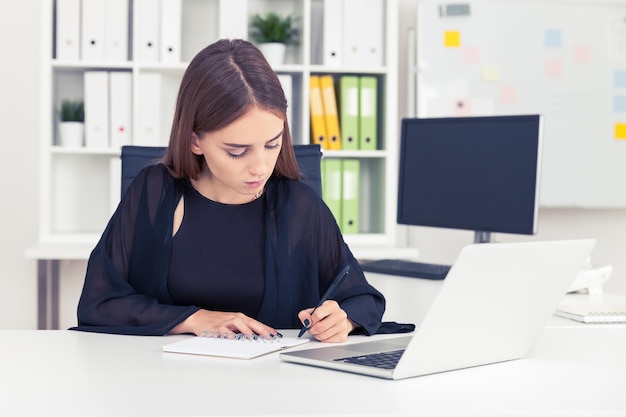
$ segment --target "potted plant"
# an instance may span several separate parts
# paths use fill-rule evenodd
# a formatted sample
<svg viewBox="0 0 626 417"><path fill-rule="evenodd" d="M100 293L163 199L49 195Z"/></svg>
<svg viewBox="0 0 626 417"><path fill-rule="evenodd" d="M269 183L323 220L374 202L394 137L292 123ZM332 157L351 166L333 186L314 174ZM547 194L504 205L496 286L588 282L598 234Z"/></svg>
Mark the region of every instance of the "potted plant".
<svg viewBox="0 0 626 417"><path fill-rule="evenodd" d="M59 143L61 146L74 147L79 147L83 145L84 127L84 102L80 100L63 99L58 111L59 121Z"/></svg>
<svg viewBox="0 0 626 417"><path fill-rule="evenodd" d="M296 43L298 38L298 30L296 26L297 17L293 15L281 16L273 12L270 12L264 15L254 14L251 18L249 32L251 38L256 42L268 61L272 66L279 65L284 62L285 53L287 45Z"/></svg>

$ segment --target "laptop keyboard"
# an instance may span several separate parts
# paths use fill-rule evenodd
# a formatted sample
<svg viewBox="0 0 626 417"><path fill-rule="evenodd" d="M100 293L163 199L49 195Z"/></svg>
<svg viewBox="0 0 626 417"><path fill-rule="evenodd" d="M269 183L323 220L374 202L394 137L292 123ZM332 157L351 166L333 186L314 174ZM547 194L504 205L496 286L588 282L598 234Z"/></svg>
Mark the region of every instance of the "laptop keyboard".
<svg viewBox="0 0 626 417"><path fill-rule="evenodd" d="M400 350L362 355L334 359L334 361L338 361L348 363L384 369L394 369L403 353L404 353L404 349L400 349Z"/></svg>

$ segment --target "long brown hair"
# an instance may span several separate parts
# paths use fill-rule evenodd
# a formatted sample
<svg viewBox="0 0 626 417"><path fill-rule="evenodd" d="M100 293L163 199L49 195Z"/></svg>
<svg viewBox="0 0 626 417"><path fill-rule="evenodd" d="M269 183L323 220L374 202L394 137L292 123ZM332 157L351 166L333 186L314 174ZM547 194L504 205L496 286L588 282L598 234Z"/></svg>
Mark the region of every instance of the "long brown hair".
<svg viewBox="0 0 626 417"><path fill-rule="evenodd" d="M195 155L191 150L192 133L202 134L222 129L245 114L254 107L271 112L284 120L284 129L281 148L274 170L275 175L293 179L300 179L297 162L294 153L286 114L287 102L278 77L257 47L247 41L238 39L230 40L222 39L201 50L191 61L182 78L178 94L169 143L163 162L175 177L196 179L206 163L202 155Z"/></svg>

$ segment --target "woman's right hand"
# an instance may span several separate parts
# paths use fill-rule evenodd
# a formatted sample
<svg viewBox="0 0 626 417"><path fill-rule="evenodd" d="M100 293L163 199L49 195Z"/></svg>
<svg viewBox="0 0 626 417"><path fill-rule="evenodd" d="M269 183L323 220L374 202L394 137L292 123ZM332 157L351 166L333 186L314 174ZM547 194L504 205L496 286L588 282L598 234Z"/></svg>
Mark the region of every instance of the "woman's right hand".
<svg viewBox="0 0 626 417"><path fill-rule="evenodd" d="M230 333L253 334L264 336L276 335L279 333L274 329L264 324L239 312L227 312L203 310L201 309L190 316L171 330L169 334L176 334L191 333L199 336L204 332Z"/></svg>

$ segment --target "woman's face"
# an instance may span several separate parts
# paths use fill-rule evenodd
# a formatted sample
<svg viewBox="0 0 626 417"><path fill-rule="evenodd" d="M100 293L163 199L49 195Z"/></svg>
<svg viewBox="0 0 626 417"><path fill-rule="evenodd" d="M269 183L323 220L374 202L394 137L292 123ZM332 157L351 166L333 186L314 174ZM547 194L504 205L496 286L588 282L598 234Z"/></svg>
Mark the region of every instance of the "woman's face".
<svg viewBox="0 0 626 417"><path fill-rule="evenodd" d="M209 198L225 204L240 204L252 201L256 196L263 191L265 184L273 172L281 147L284 122L281 118L267 111L254 108L243 116L221 130L194 136L192 142L192 151L198 155L203 155L206 161L207 167L200 175L198 179L199 191Z"/></svg>

